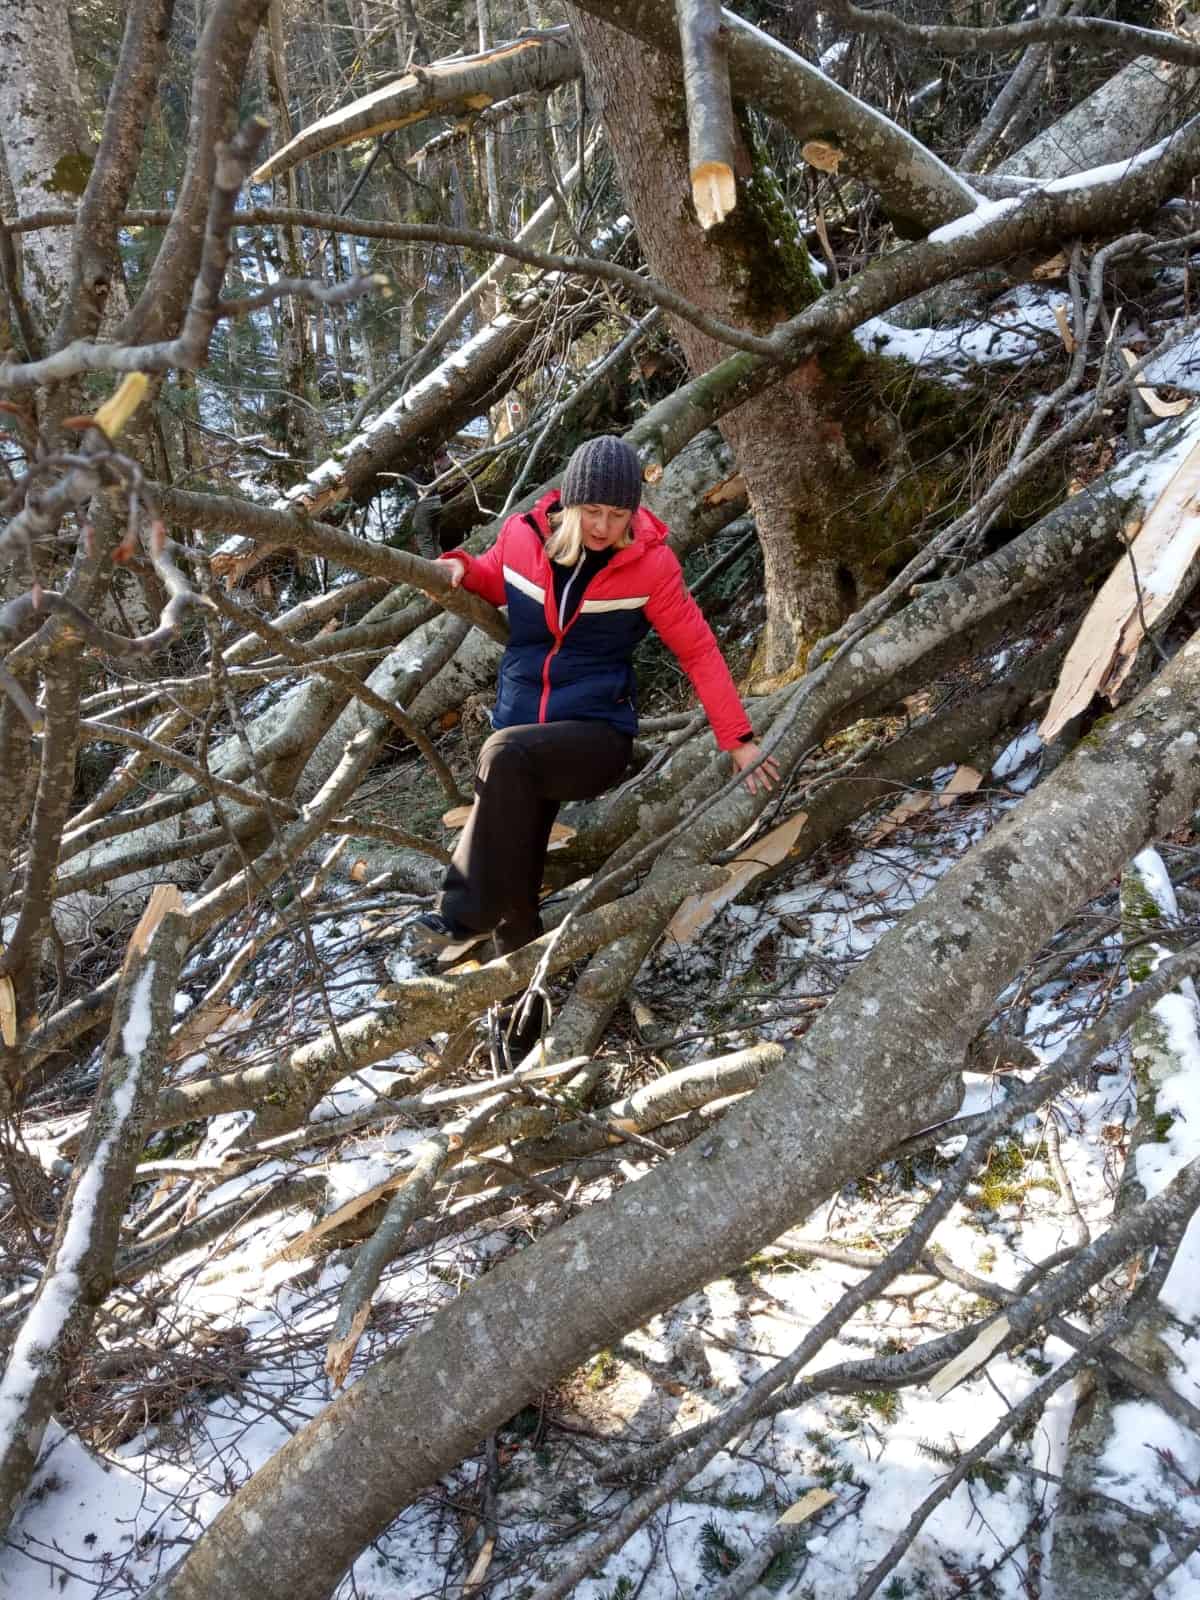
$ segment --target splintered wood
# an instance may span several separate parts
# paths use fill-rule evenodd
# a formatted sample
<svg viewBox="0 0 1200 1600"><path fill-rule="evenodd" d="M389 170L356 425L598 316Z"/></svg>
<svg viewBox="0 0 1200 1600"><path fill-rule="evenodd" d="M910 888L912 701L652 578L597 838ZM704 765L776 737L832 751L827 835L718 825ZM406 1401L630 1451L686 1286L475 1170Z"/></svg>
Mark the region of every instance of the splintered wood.
<svg viewBox="0 0 1200 1600"><path fill-rule="evenodd" d="M732 900L759 874L784 860L792 848L807 819L807 813L799 811L778 825L726 866L726 880L705 894L689 896L679 907L666 930L665 937L680 944L688 943Z"/></svg>
<svg viewBox="0 0 1200 1600"><path fill-rule="evenodd" d="M928 790L916 791L890 811L879 821L867 836L866 841L868 845L876 844L915 817L930 808L935 802L940 807L948 806L954 799L975 792L983 781L983 774L970 766L960 765L942 790L936 792Z"/></svg>
<svg viewBox="0 0 1200 1600"><path fill-rule="evenodd" d="M1200 445L1192 447L1141 524L1126 529L1127 549L1093 603L1065 660L1051 703L1038 732L1048 743L1100 693L1115 704L1149 629L1174 610L1193 580L1200 543Z"/></svg>

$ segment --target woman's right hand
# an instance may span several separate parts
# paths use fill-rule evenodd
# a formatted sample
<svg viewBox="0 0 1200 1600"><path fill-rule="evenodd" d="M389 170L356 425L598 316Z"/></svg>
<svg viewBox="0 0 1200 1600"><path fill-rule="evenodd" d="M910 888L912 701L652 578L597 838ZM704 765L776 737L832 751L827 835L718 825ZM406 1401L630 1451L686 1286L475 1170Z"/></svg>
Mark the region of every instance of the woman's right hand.
<svg viewBox="0 0 1200 1600"><path fill-rule="evenodd" d="M453 557L443 557L440 563L447 567L449 580L452 588L460 587L466 575L466 568L463 562Z"/></svg>

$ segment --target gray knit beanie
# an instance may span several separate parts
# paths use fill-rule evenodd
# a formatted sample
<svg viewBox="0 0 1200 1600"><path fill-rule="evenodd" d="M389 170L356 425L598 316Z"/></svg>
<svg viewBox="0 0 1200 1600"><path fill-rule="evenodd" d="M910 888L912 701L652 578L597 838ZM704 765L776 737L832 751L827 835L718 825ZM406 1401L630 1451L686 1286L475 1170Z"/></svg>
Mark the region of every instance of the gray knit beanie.
<svg viewBox="0 0 1200 1600"><path fill-rule="evenodd" d="M611 506L636 511L640 503L642 478L640 464L632 449L616 436L604 435L588 440L576 449L569 460L562 482L560 503L565 507L593 504Z"/></svg>

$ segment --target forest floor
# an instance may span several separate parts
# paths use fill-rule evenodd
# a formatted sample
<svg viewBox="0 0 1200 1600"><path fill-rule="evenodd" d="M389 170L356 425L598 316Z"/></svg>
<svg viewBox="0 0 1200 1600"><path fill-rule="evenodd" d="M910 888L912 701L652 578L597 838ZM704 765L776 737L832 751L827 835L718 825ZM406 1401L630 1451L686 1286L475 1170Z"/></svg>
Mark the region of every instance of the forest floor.
<svg viewBox="0 0 1200 1600"><path fill-rule="evenodd" d="M96 1600L139 1595L198 1537L240 1485L331 1398L324 1355L354 1250L293 1244L318 1220L313 1204L297 1200L227 1226L218 1238L115 1297L44 1446L33 1485L0 1553L0 1595ZM877 1172L863 1175L750 1260L596 1356L508 1422L491 1444L402 1513L345 1578L337 1600L419 1600L450 1594L524 1600L622 1511L632 1489L619 1466L645 1446L713 1417L802 1337L862 1274L862 1261L900 1240L964 1140L933 1135ZM685 946L662 942L604 1041L603 1103L682 1066L762 1041L799 1038L857 961L1039 779L1043 751L1031 725L970 770L945 768L922 790L897 792L801 865L777 869ZM854 1600L864 1579L957 1459L1069 1353L1054 1336L999 1354L940 1401L923 1386L813 1399L740 1435L577 1590L582 1600L703 1600L791 1507L812 1507L796 1541L768 1566L758 1590L802 1600ZM959 1277L1014 1288L1033 1266L1108 1224L1137 1114L1126 1047L1102 1056L1091 1078L1013 1128L934 1236ZM330 879L308 917L318 968L299 938L269 944L215 1017L189 1014L246 931L196 957L180 979L174 1075L259 1062L374 1004L382 985L412 974L406 926L428 900L350 876ZM1041 1598L1075 1399L1068 1386L934 1509L879 1592L888 1599ZM992 1026L1009 1048L992 1070L966 1074L962 1116L984 1109L1062 1050L1125 984L1116 883L1000 996ZM655 1158L631 1143L610 1176L553 1197L533 1192L498 1215L402 1255L386 1269L349 1381L505 1256L620 1184L637 1181ZM225 1182L175 1172L137 1185L126 1220L131 1233L179 1202L189 1223L259 1187L318 1175L326 1211L384 1181L425 1133L398 1120L260 1164ZM1120 1403L1097 1480L1113 1498L1179 1538L1200 1529L1200 1440L1147 1400ZM943 1278L914 1272L851 1318L821 1354L822 1366L902 1349L979 1319L991 1303ZM953 371L957 360L1017 360L1058 336L1036 293L1017 291L978 330L969 351L958 333L931 351L882 323L866 331L874 342ZM1181 1071L1158 1092L1166 1135L1137 1156L1139 1178L1156 1192L1200 1149L1200 1052L1183 1052ZM1175 1391L1200 1404L1200 1223L1193 1222L1165 1288ZM407 1092L447 1046L442 1036L346 1079L312 1111L310 1126ZM214 1167L248 1124L242 1112L154 1138L149 1156ZM395 766L371 777L371 798L424 829L441 803ZM86 1071L25 1120L28 1142L51 1141L80 1116L95 1078ZM1182 835L1159 845L1185 917L1195 914L1185 885L1200 872L1200 845ZM1152 381L1200 389L1200 338L1172 352ZM1197 1600L1200 1555L1194 1555L1155 1591L1161 1600ZM742 611L725 648L744 666L757 617ZM482 1035L454 1077L463 1083L489 1075ZM705 607L719 611L739 582L734 569ZM465 774L469 752L454 733L443 746ZM1150 1560L1168 1553L1167 1535L1156 1533Z"/></svg>
<svg viewBox="0 0 1200 1600"><path fill-rule="evenodd" d="M0 1592L17 1596L135 1596L172 1564L245 1479L329 1399L322 1359L351 1253L282 1255L315 1215L298 1206L243 1224L123 1300L122 1360L108 1370L101 1349L88 1359L41 1460L31 1493L0 1557ZM483 1583L497 1600L521 1600L625 1504L627 1488L598 1483L598 1473L640 1447L710 1417L797 1341L860 1275L847 1260L814 1259L805 1243L851 1251L885 1249L900 1237L963 1140L953 1137L862 1177L742 1266L595 1358L510 1421L494 1444L411 1506L357 1562L338 1595L407 1600L460 1591L480 1552L480 1507L492 1496L495 1538ZM583 1600L663 1600L704 1595L809 1491L830 1495L761 1581L770 1593L847 1600L951 1463L1068 1352L1054 1337L996 1357L942 1401L917 1388L819 1399L750 1429L579 1588ZM622 1091L671 1067L758 1040L794 1038L888 927L1037 779L1041 749L1032 727L1013 739L970 793L952 768L937 774L921 810L898 794L798 870L775 877L751 904L731 905L694 945L659 949L606 1047L611 1088ZM1109 1216L1134 1113L1126 1055L1104 1057L1095 1075L994 1147L987 1166L936 1236L955 1266L1006 1285ZM888 1597L1038 1596L1073 1406L1069 1387L935 1510L880 1593ZM557 1218L554 1204L538 1200L401 1258L387 1271L355 1368L404 1338L441 1304ZM1122 981L1114 886L1067 933L1092 932L1077 955L1047 978L1037 962L999 1003L998 1026L1050 1061ZM1200 1441L1145 1400L1121 1405L1102 1473L1121 1502L1189 1528L1200 1525ZM370 1004L382 980L409 970L400 933L415 904L360 907L344 885L345 911L314 923L330 1007L344 1017ZM914 1273L851 1319L822 1356L822 1365L904 1347L978 1317L981 1302L961 1287ZM196 1215L263 1181L322 1162L333 1201L367 1190L420 1134L399 1125L250 1171L197 1197ZM322 1004L299 956L284 956L232 996L226 1034L240 1056L317 1019ZM1200 1402L1200 1226L1194 1223L1169 1283L1178 1392ZM394 1090L423 1065L408 1055L356 1075L315 1109L314 1123ZM1200 1149L1200 1062L1177 1089L1165 1177ZM239 1114L219 1119L184 1153L201 1162L219 1157L246 1122ZM963 1114L989 1106L1005 1075L967 1075ZM1200 1594L1200 1555L1156 1591L1168 1600ZM1186 841L1164 848L1177 879L1197 858ZM633 1146L616 1182L637 1181L647 1159ZM146 1184L134 1195L134 1216L154 1203Z"/></svg>

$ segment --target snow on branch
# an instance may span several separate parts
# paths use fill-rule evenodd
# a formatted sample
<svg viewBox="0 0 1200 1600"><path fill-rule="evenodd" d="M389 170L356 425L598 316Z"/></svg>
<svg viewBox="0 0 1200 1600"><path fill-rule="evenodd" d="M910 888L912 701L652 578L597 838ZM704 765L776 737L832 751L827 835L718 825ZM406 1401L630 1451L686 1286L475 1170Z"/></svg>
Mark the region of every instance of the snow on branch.
<svg viewBox="0 0 1200 1600"><path fill-rule="evenodd" d="M427 118L477 112L501 100L532 91L546 92L580 75L578 52L566 26L527 35L486 51L415 69L309 125L253 172L254 182L264 182L329 149L414 124Z"/></svg>
<svg viewBox="0 0 1200 1600"><path fill-rule="evenodd" d="M844 89L818 67L728 9L720 15L725 35L731 91L776 119L800 141L835 141L847 171L877 190L890 217L907 233L922 232L971 211L978 200L974 190L924 145L874 107ZM671 0L578 0L579 8L673 56L680 54L680 37Z"/></svg>
<svg viewBox="0 0 1200 1600"><path fill-rule="evenodd" d="M144 1140L146 1120L157 1095L173 1011L176 981L188 943L182 897L173 885L160 885L154 892L131 940L120 980L98 1088L84 1140L59 1219L50 1259L0 1380L0 1532L6 1530L34 1471L42 1439L74 1352L78 1351L110 1286L121 1217Z"/></svg>

